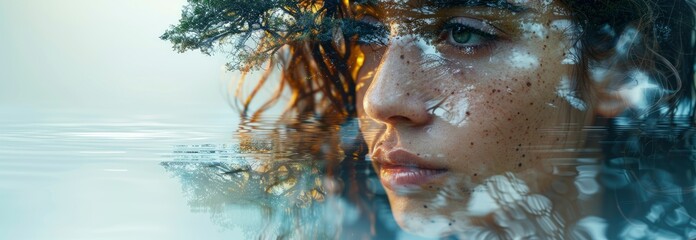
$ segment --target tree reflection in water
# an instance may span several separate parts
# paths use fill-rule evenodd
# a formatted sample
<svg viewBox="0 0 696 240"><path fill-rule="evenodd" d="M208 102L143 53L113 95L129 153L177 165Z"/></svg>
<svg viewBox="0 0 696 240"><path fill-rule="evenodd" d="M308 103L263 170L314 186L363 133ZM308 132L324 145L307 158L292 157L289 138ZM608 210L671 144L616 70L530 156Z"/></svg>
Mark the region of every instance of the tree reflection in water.
<svg viewBox="0 0 696 240"><path fill-rule="evenodd" d="M366 149L362 144L356 122L350 121L341 125L323 123L310 118L277 125L263 121L248 121L242 123L233 138L238 143L201 151L189 151L189 153L206 153L204 157L192 158L183 157L162 163L165 169L181 182L183 192L192 211L209 213L212 221L225 228L240 229L246 234L245 238L251 239L255 238L346 239L392 238L397 227L391 218L388 202L370 164L364 160Z"/></svg>

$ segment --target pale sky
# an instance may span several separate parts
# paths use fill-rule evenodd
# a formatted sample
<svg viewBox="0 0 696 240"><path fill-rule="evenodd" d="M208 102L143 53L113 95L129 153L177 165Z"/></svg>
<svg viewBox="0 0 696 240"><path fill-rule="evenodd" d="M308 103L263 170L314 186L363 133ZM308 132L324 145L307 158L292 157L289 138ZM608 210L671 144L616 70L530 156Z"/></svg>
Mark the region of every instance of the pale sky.
<svg viewBox="0 0 696 240"><path fill-rule="evenodd" d="M227 105L224 95L226 82L230 81L234 74L223 71L224 53L212 57L196 52L179 54L171 50L171 44L157 38L171 25L178 21L184 0L0 0L0 77L0 109L4 109L5 113L20 111L72 110L85 113L130 114L185 114L189 111L232 111Z"/></svg>

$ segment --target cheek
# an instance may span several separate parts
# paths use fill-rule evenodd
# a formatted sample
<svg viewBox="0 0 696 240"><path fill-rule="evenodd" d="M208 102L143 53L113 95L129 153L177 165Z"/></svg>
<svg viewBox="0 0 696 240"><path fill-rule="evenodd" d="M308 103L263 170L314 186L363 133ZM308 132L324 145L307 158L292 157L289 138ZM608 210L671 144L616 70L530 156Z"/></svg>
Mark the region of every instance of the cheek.
<svg viewBox="0 0 696 240"><path fill-rule="evenodd" d="M487 121L500 121L520 127L527 125L539 125L536 120L544 122L554 119L555 113L564 110L567 104L559 101L559 87L562 80L570 79L574 65L562 64L565 51L561 46L557 46L559 36L554 35L548 39L540 40L537 44L512 47L503 51L507 54L500 54L489 59L491 60L475 67L479 69L485 69L485 73L477 74L477 97L471 102L472 112L487 113Z"/></svg>
<svg viewBox="0 0 696 240"><path fill-rule="evenodd" d="M556 86L561 75L566 74L568 69L561 66L550 68L541 67L535 70L519 71L498 69L499 75L488 79L482 76L478 79L485 80L476 84L475 90L452 100L453 105L465 99L466 104L458 104L460 113L464 114L466 120L464 124L459 125L456 131L466 135L468 149L457 155L467 155L474 160L478 157L492 159L486 164L488 168L512 170L537 165L535 160L545 157L530 150L543 146L549 146L559 144L554 141L555 137L549 135L549 130L567 123L568 119L564 117L568 109L562 107L556 94ZM454 145L452 149L462 149ZM489 69L496 69L494 65Z"/></svg>
<svg viewBox="0 0 696 240"><path fill-rule="evenodd" d="M519 119L519 115L525 113L538 113L548 110L557 100L557 85L567 69L562 67L551 69L542 67L534 69L518 69L493 65L489 65L480 68L488 69L483 73L477 73L467 76L476 80L468 84L450 84L455 86L457 92L463 92L447 102L454 106L467 106L459 109L468 109L471 118L480 117L487 117L486 121L501 120L514 122ZM457 75L452 77L457 80Z"/></svg>

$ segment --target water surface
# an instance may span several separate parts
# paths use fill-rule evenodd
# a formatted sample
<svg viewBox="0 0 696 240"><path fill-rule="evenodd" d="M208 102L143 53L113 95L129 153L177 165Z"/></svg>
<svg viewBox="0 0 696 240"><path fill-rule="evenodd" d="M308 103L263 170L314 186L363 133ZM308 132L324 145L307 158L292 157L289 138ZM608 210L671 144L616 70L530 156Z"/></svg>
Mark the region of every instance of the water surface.
<svg viewBox="0 0 696 240"><path fill-rule="evenodd" d="M420 239L401 230L393 220L386 195L369 161L355 121L335 125L320 124L321 120L312 118L278 124L278 119L272 117L253 122L243 122L222 114L198 115L194 117L152 116L143 115L111 118L64 114L41 118L18 117L4 118L0 127L0 239L299 239ZM640 205L640 200L627 204L628 209L647 206L645 215L615 233L628 237L661 237L683 239L667 230L688 234L696 234L696 220L687 214L679 214L682 205L694 200L693 188L683 187L678 194L654 194L646 192L646 199L667 199L671 201L647 200ZM623 175L602 174L588 181L595 187L613 187ZM650 228L649 219L656 219L657 224L672 226L668 230ZM693 159L675 159L685 167L693 167ZM605 226L590 224L591 228L601 231ZM675 205L672 196L678 196L681 202ZM616 158L623 161L631 161L627 158ZM590 129L600 133L604 129ZM694 150L682 149L686 154ZM641 166L642 171L652 166ZM644 187L640 181L634 185ZM626 219L617 215L614 219Z"/></svg>

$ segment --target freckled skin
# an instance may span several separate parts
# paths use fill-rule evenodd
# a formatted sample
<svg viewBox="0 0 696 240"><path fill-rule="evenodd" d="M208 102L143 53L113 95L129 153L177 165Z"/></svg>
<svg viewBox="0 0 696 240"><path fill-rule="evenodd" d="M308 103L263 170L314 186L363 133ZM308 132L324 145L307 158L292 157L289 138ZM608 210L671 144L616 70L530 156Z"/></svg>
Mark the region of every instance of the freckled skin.
<svg viewBox="0 0 696 240"><path fill-rule="evenodd" d="M545 36L522 31L508 40L498 42L491 50L473 54L466 54L451 48L438 49L447 61L429 69L417 69L424 56L417 46L403 42L378 49L364 49L366 60L359 77L368 86L358 90L358 110L362 128L372 154L379 147L400 147L448 169L446 180L435 182L415 193L403 193L386 188L396 220L405 228L405 220L414 214L427 217L434 214L451 218L447 225L452 227L453 212L462 211L468 200L467 194L456 204L432 205L441 189L455 189L463 193L470 191L490 177L510 172L526 182L532 192L546 192L553 177L543 159L554 157L573 157L567 153L552 153L540 150L540 146L556 149L576 146L582 143L580 135L550 135L549 129L567 129L565 124L574 123L581 126L589 123L587 114L573 108L555 93L562 76L572 76L573 65L561 65L569 40L562 32L549 30ZM536 0L522 4L533 10L521 19L534 23L549 23L553 16L551 12L543 12ZM523 52L539 59L537 65L519 67L507 60L514 52ZM438 101L445 111L458 111L463 117L461 124L455 125L449 117L457 114L436 116L428 104ZM466 107L455 103L467 102Z"/></svg>

